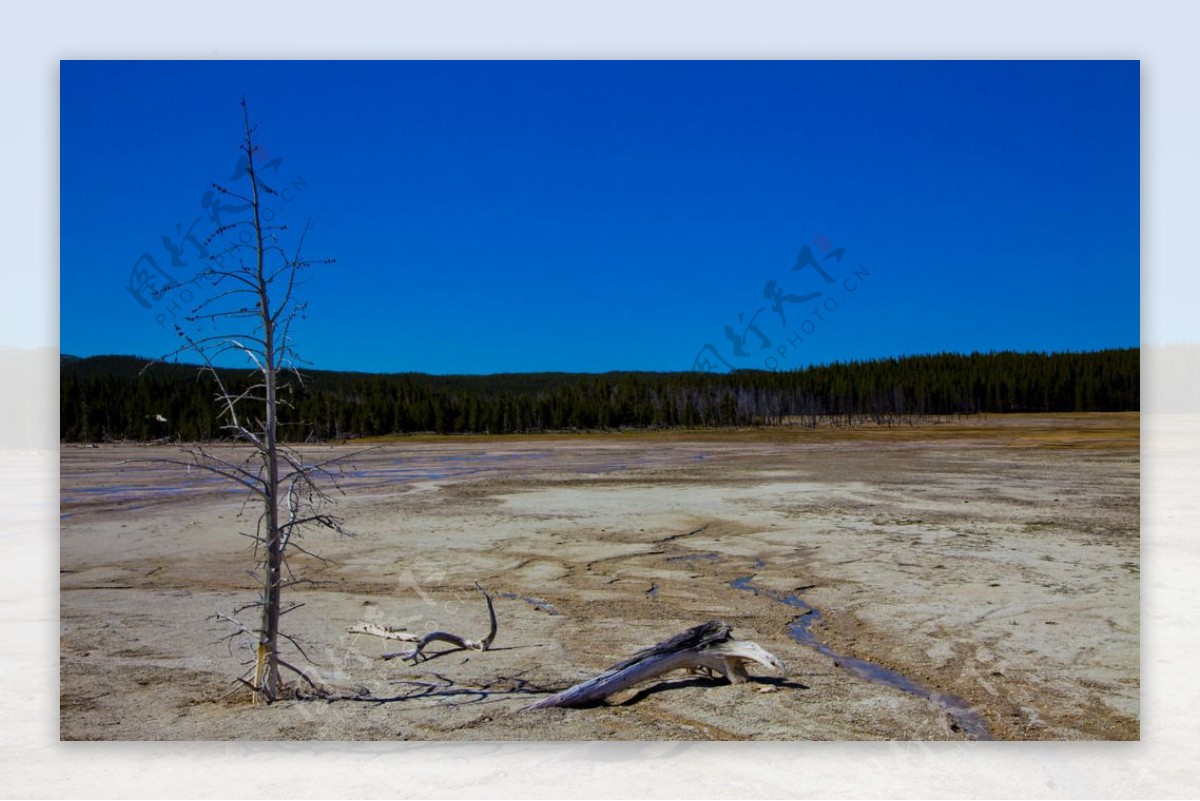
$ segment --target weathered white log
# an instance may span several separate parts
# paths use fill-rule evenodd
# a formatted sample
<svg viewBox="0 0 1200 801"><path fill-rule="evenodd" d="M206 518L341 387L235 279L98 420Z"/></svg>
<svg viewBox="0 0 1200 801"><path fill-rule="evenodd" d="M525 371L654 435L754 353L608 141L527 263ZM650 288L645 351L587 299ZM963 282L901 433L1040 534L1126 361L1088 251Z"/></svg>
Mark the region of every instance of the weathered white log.
<svg viewBox="0 0 1200 801"><path fill-rule="evenodd" d="M786 670L783 662L754 642L735 640L731 635L731 628L723 622L714 620L688 630L616 664L597 676L550 697L525 707L524 710L585 705L603 700L609 696L647 680L680 669L724 675L732 684L740 684L750 679L745 666L750 661L781 672Z"/></svg>

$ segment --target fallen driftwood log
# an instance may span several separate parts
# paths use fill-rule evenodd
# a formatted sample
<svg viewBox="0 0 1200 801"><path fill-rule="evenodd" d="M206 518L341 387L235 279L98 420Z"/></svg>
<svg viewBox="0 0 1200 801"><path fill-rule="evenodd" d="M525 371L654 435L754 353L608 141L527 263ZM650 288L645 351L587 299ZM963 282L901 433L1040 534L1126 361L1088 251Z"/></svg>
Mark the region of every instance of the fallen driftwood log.
<svg viewBox="0 0 1200 801"><path fill-rule="evenodd" d="M638 652L595 677L528 706L524 710L585 705L600 701L628 687L677 669L686 669L711 675L723 675L733 684L744 683L749 677L744 664L750 661L781 672L786 669L782 661L753 642L735 640L731 634L731 627L719 620L713 620L688 630L650 648Z"/></svg>
<svg viewBox="0 0 1200 801"><path fill-rule="evenodd" d="M389 639L417 642L416 647L410 651L382 654L381 659L390 660L398 657L416 663L422 656L423 649L432 642L446 642L463 649L487 651L494 640L497 632L497 621L492 600L489 594L476 582L475 586L483 595L487 604L490 622L490 631L483 639L476 641L445 631L434 631L419 635L400 629L368 623L357 624L348 628L349 633L362 633Z"/></svg>

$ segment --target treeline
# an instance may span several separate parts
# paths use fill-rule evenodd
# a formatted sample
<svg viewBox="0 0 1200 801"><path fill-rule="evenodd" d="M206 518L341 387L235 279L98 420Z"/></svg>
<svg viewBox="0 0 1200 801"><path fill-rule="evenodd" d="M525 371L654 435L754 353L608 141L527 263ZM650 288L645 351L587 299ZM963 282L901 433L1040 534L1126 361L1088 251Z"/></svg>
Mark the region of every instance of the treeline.
<svg viewBox="0 0 1200 801"><path fill-rule="evenodd" d="M415 432L506 434L570 430L816 425L829 421L890 423L915 417L985 413L1127 411L1139 410L1139 350L1122 349L1077 353L1034 353L942 354L823 365L790 372L740 371L725 374L624 372L597 374L538 373L467 376L307 372L301 382L292 377L280 395L287 405L279 413L285 437L292 441L314 441ZM195 365L157 364L143 371L147 361L131 357L106 356L83 359L64 358L61 367L60 437L68 442L169 439L204 441L223 437L216 383ZM238 392L255 382L250 371L221 370L228 387Z"/></svg>

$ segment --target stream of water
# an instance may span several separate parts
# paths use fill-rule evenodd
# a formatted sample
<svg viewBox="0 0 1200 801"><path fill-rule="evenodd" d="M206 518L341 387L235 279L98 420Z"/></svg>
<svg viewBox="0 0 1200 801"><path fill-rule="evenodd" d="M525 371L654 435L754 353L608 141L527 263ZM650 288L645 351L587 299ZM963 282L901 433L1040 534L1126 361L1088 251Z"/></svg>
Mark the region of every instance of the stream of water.
<svg viewBox="0 0 1200 801"><path fill-rule="evenodd" d="M962 699L952 695L934 691L901 674L871 662L841 655L817 640L811 629L812 624L821 619L821 613L794 594L787 594L755 587L752 583L754 576L746 576L730 582L733 588L753 593L800 610L800 614L789 625L789 635L799 643L807 646L832 659L836 664L865 680L881 684L930 701L941 707L954 722L954 728L973 740L994 740L985 719Z"/></svg>

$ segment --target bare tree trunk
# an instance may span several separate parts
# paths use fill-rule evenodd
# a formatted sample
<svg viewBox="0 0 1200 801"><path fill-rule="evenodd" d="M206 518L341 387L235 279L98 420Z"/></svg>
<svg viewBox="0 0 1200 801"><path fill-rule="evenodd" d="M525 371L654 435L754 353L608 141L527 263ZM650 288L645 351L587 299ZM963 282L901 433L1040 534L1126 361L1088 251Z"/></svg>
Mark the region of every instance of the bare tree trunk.
<svg viewBox="0 0 1200 801"><path fill-rule="evenodd" d="M277 413L276 380L279 366L274 341L274 319L269 294L269 279L264 270L264 248L259 187L254 162L255 149L247 109L243 101L247 167L250 183L255 245L255 282L263 333L262 370L264 385L264 407L263 456L266 474L263 494L267 552L265 562L262 617L254 683L256 692L266 701L276 700L279 688L278 642L284 550L284 544L279 515L279 471L277 445Z"/></svg>

